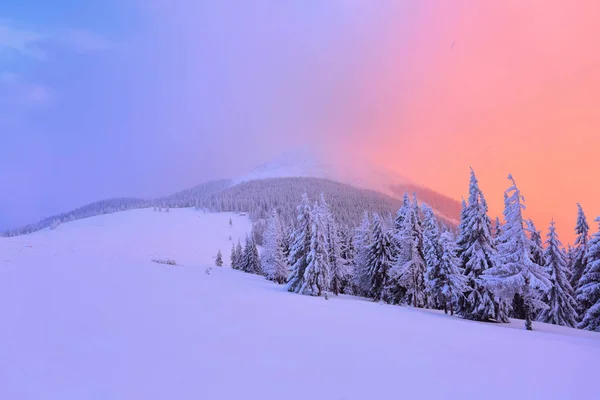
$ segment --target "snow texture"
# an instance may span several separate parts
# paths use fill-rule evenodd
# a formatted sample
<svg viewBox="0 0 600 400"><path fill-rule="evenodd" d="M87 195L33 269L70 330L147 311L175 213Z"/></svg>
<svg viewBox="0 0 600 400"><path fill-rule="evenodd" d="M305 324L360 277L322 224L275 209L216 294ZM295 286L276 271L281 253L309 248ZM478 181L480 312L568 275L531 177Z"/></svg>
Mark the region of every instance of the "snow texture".
<svg viewBox="0 0 600 400"><path fill-rule="evenodd" d="M210 214L187 209L171 209L170 214L138 209L71 222L27 236L0 239L0 399L112 399L212 399L334 399L419 398L504 399L509 398L600 399L600 388L594 384L600 352L600 334L540 323L532 333L522 329L522 320L504 324L486 324L445 316L443 312L388 305L345 295L323 298L296 295L262 277L230 269L229 254L223 254L225 266L205 275L205 269L214 265L216 250L228 247L250 232L250 221L235 214ZM154 257L177 259L177 266L152 263Z"/></svg>

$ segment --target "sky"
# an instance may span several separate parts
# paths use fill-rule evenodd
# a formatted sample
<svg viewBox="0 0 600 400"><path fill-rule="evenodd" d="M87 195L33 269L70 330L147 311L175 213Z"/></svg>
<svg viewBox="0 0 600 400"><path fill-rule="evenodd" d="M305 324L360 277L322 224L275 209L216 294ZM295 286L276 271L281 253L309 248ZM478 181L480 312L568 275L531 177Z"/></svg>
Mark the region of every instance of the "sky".
<svg viewBox="0 0 600 400"><path fill-rule="evenodd" d="M54 0L4 0L0 10L0 228L13 227L99 199L118 196L152 196L166 194L211 179L237 176L282 152L308 142L327 148L337 157L364 156L422 184L458 199L468 193L469 166L475 169L494 216L500 215L509 172L513 174L527 201L527 214L543 230L554 217L564 242L572 242L577 202L581 202L591 222L600 212L600 193L596 161L600 144L600 3L594 0L571 2L548 0L485 2L478 1L322 0L204 0Z"/></svg>

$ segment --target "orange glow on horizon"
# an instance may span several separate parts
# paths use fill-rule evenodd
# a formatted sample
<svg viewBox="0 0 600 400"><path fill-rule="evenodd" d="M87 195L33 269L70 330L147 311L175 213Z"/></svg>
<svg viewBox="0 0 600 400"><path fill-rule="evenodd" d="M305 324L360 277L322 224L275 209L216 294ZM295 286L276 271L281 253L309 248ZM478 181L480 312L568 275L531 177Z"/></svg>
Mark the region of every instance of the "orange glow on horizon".
<svg viewBox="0 0 600 400"><path fill-rule="evenodd" d="M406 101L398 101L397 111L370 127L383 134L384 140L376 145L360 144L369 147L373 158L418 182L458 199L467 195L470 165L474 168L489 204L491 217L501 216L504 190L509 186L507 175L512 173L526 200L526 216L532 218L540 230L546 232L550 219L555 218L563 244L573 243L577 201L582 204L593 232L598 227L593 221L600 213L600 175L597 162L600 143L600 2L594 0L573 2L536 0L526 2L511 0L500 2L467 1L463 2L440 1L421 14L413 29L417 44L401 56L384 43L380 51L389 55L385 61L398 66L396 74L407 70L411 78ZM374 87L384 87L394 77L376 76L376 83L365 84L365 92Z"/></svg>

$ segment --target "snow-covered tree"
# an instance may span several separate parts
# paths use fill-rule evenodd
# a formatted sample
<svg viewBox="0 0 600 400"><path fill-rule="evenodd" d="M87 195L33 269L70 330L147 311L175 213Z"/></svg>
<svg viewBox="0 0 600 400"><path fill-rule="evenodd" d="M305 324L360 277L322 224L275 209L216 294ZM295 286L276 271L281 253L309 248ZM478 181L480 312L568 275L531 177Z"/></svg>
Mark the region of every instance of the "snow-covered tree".
<svg viewBox="0 0 600 400"><path fill-rule="evenodd" d="M303 283L300 289L300 293L305 293L309 292L314 296L319 296L327 291L330 283L329 268L329 255L327 249L328 245L327 240L327 220L326 211L322 209L319 204L315 204L312 210L311 225L311 238L307 260L307 264L304 275Z"/></svg>
<svg viewBox="0 0 600 400"><path fill-rule="evenodd" d="M297 227L292 236L292 242L288 261L291 268L291 272L288 278L287 287L287 291L299 293L304 283L304 277L306 268L308 264L308 255L310 251L312 228L312 209L307 195L305 192L302 197L302 202L297 208Z"/></svg>
<svg viewBox="0 0 600 400"><path fill-rule="evenodd" d="M215 260L215 265L219 267L222 267L223 265L222 255L220 250L219 249Z"/></svg>
<svg viewBox="0 0 600 400"><path fill-rule="evenodd" d="M493 236L495 240L501 236L501 227L500 218L496 216L494 229Z"/></svg>
<svg viewBox="0 0 600 400"><path fill-rule="evenodd" d="M273 210L271 217L269 220L264 236L264 244L261 256L261 263L263 272L267 279L280 283L284 283L287 279L287 263L284 252L284 231L279 218L277 211Z"/></svg>
<svg viewBox="0 0 600 400"><path fill-rule="evenodd" d="M367 267L370 289L369 295L375 300L383 301L385 298L385 289L388 284L389 272L393 264L393 244L391 235L383 230L380 218L378 214L373 214L372 239L367 255Z"/></svg>
<svg viewBox="0 0 600 400"><path fill-rule="evenodd" d="M369 247L372 241L371 223L368 212L365 211L361 224L356 230L355 233L354 245L356 253L354 259L354 280L355 292L366 297L369 293L370 288L368 262L368 257Z"/></svg>
<svg viewBox="0 0 600 400"><path fill-rule="evenodd" d="M236 247L235 243L232 243L232 248L230 254L230 263L231 267L235 269L235 267L237 260L237 256Z"/></svg>
<svg viewBox="0 0 600 400"><path fill-rule="evenodd" d="M245 272L255 274L260 274L262 273L259 255L256 245L252 236L246 236L245 248L244 248L241 265L241 269Z"/></svg>
<svg viewBox="0 0 600 400"><path fill-rule="evenodd" d="M468 204L465 204L463 213L461 215L459 238L457 242L459 259L461 259L461 268L467 279L467 284L464 296L459 296L458 303L460 314L467 319L482 321L495 320L499 322L508 322L507 306L497 299L493 292L481 275L495 266L496 248L491 231L491 222L488 215L488 206L482 191L479 187L475 172L471 169Z"/></svg>
<svg viewBox="0 0 600 400"><path fill-rule="evenodd" d="M525 208L524 199L511 174L508 178L512 184L505 194L505 203L503 232L499 240L498 259L496 265L485 272L486 278L504 298L513 298L516 292L523 298L525 317L525 326L527 330L532 330L532 318L537 309L543 309L547 307L539 298L540 291L549 289L551 285L549 278L543 267L533 262L531 253L532 245L526 234L522 212Z"/></svg>
<svg viewBox="0 0 600 400"><path fill-rule="evenodd" d="M588 264L587 256L589 245L588 246L589 238L589 226L584 212L580 204L578 202L578 212L575 230L577 236L574 248L574 257L571 267L570 265L571 279L571 285L575 291L579 286L579 282Z"/></svg>
<svg viewBox="0 0 600 400"><path fill-rule="evenodd" d="M405 192L402 201L402 205L398 211L397 210L396 216L394 222L394 234L397 235L403 227L404 221L407 217L412 211L412 206L409 197L408 193Z"/></svg>
<svg viewBox="0 0 600 400"><path fill-rule="evenodd" d="M542 311L539 317L539 321L559 325L571 327L575 327L577 314L576 309L577 304L573 297L574 294L566 275L567 264L562 249L562 245L557 235L554 221L552 221L549 228L544 255L546 272L550 276L551 288L544 294L544 300L549 308Z"/></svg>
<svg viewBox="0 0 600 400"><path fill-rule="evenodd" d="M588 243L588 251L586 256L587 266L579 282L579 286L576 292L577 301L583 312L581 321L578 325L578 328L587 330L600 332L600 217L595 220L599 225L599 229Z"/></svg>
<svg viewBox="0 0 600 400"><path fill-rule="evenodd" d="M444 299L435 292L434 283L440 272L440 264L442 253L440 238L440 232L438 223L435 218L431 208L424 204L422 205L423 217L423 249L426 268L426 292L430 308L443 308L446 303Z"/></svg>
<svg viewBox="0 0 600 400"><path fill-rule="evenodd" d="M390 279L393 283L393 291L399 292L398 287L406 289L406 300L415 307L422 307L426 304L425 283L425 277L426 267L423 252L423 237L416 195L410 207L410 211L406 213L399 231L396 235L395 240L398 247L396 261L390 273Z"/></svg>
<svg viewBox="0 0 600 400"><path fill-rule="evenodd" d="M530 218L527 222L527 226L526 231L529 235L529 242L532 262L538 265L545 265L544 255L544 251L541 236L541 232L537 230L533 221ZM512 301L512 310L510 316L513 318L522 319L526 319L524 300L520 293L516 293Z"/></svg>
<svg viewBox="0 0 600 400"><path fill-rule="evenodd" d="M323 194L321 194L319 206L324 225L327 245L329 271L330 285L330 291L336 295L341 293L349 273L349 269L346 260L341 257L341 240L337 225L334 220L333 216L325 199Z"/></svg>
<svg viewBox="0 0 600 400"><path fill-rule="evenodd" d="M236 254L235 260L236 261L232 260L232 268L240 270L242 269L243 261L243 249L240 241L238 238L238 242L236 246Z"/></svg>
<svg viewBox="0 0 600 400"><path fill-rule="evenodd" d="M356 254L352 234L348 230L340 229L339 233L340 243L340 258L346 269L346 274L342 282L342 292L348 294L354 294L354 277L355 273L354 268Z"/></svg>
<svg viewBox="0 0 600 400"><path fill-rule="evenodd" d="M441 256L439 261L431 272L430 295L436 299L436 303L441 305L446 314L449 308L451 316L454 314L454 305L458 299L462 296L466 288L467 279L460 269L460 260L457 255L457 249L453 235L449 230L441 234L439 242L439 246L441 250Z"/></svg>

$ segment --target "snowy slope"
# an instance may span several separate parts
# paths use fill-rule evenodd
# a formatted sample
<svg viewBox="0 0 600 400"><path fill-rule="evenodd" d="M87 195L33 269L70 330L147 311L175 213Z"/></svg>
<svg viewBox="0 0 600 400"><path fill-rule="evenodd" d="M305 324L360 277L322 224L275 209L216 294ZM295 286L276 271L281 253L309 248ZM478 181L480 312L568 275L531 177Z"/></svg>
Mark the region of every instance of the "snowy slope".
<svg viewBox="0 0 600 400"><path fill-rule="evenodd" d="M600 389L594 384L600 352L600 335L535 323L536 332L526 332L518 321L511 325L482 324L449 317L436 312L378 304L351 297L324 299L287 293L280 286L226 267L204 273L220 247L228 264L229 236L242 238L251 226L245 217L229 214L207 214L189 209L172 209L169 214L143 209L80 220L30 235L0 240L0 399L369 399L380 398L545 399L600 398ZM173 257L182 266L168 266L150 262L151 257Z"/></svg>
<svg viewBox="0 0 600 400"><path fill-rule="evenodd" d="M328 179L352 185L361 188L366 188L380 191L385 194L394 195L391 186L411 183L408 179L384 168L354 157L350 160L339 159L330 154L311 146L304 146L281 154L272 160L257 167L247 174L234 180L233 184L259 179L289 177L311 177Z"/></svg>

